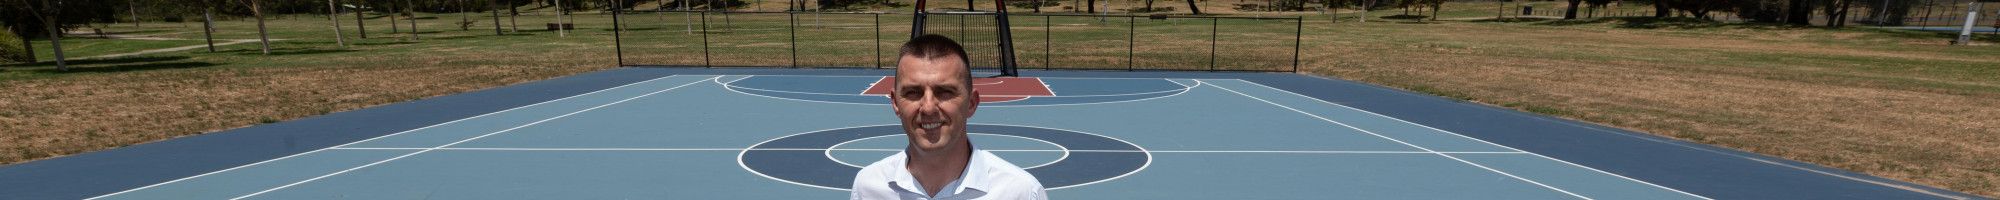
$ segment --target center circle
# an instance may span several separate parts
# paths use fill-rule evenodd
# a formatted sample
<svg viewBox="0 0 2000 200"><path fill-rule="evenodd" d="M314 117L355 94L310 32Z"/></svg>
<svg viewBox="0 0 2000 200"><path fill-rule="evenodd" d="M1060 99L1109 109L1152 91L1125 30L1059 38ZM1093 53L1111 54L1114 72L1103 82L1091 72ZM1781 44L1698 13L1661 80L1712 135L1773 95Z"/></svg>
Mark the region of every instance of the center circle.
<svg viewBox="0 0 2000 200"><path fill-rule="evenodd" d="M988 133L968 133L968 139L974 143L977 149L988 151L1004 159L1025 169L1031 169L1055 163L1068 155L1067 149L1058 144L1043 140L1019 136ZM828 158L845 165L859 168L894 154L907 146L907 139L901 134L892 134L859 139L837 144L825 151Z"/></svg>
<svg viewBox="0 0 2000 200"><path fill-rule="evenodd" d="M800 133L764 141L742 151L738 157L738 164L752 173L779 181L812 187L847 191L861 167L887 156L901 151L906 142L902 138L901 124L888 124L841 128ZM994 153L1004 159L1022 157L1026 154L1002 155L1007 152L1060 152L1059 156L1048 162L1034 165L1024 165L1026 159L1008 161L1024 168L1050 190L1084 185L1116 179L1138 172L1150 164L1151 155L1137 145L1121 140L1091 133L1040 127L990 124L968 124L967 129L977 148L984 150L1008 150ZM846 155L848 151L876 152L872 154ZM1037 145L1043 146L1054 145L1056 150L1038 149ZM998 147L1017 147L1021 149L995 149ZM995 137L980 141L979 137ZM1000 137L1011 137L1016 139L996 139Z"/></svg>

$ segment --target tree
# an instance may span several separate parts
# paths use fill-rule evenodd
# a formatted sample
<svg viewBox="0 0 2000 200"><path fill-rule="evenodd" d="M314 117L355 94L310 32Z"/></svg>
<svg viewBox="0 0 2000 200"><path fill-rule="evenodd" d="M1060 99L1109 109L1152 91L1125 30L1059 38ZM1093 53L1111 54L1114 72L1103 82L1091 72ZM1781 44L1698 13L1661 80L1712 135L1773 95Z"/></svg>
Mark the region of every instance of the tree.
<svg viewBox="0 0 2000 200"><path fill-rule="evenodd" d="M363 13L366 12L367 5L366 0L357 0L355 6L357 7L354 10L355 19L359 35L358 37L363 39L367 38Z"/></svg>
<svg viewBox="0 0 2000 200"><path fill-rule="evenodd" d="M57 25L60 21L57 17L61 16L60 1L52 2L48 0L41 0L42 5L40 10L47 10L40 12L34 12L41 15L45 29L51 40L52 51L57 65L58 71L67 71L67 67L65 62L64 52L61 47L61 35L58 30Z"/></svg>
<svg viewBox="0 0 2000 200"><path fill-rule="evenodd" d="M1202 14L1200 10L1200 9L1196 3L1197 0L1184 0L1188 3L1190 11L1195 15L1200 15Z"/></svg>
<svg viewBox="0 0 2000 200"><path fill-rule="evenodd" d="M1807 0L1789 0L1790 4L1784 21L1789 24L1800 25L1810 25L1811 16L1814 5Z"/></svg>
<svg viewBox="0 0 2000 200"><path fill-rule="evenodd" d="M1565 9L1564 19L1576 19L1579 6L1584 0L1567 0L1567 6Z"/></svg>
<svg viewBox="0 0 2000 200"><path fill-rule="evenodd" d="M30 41L33 37L40 35L50 40L58 70L68 70L65 52L61 49L63 30L81 25L87 25L92 22L100 22L117 21L116 15L121 11L114 6L90 6L94 5L119 5L109 0L8 0L0 2L0 9L6 12L0 12L0 23L4 23L16 36L21 36L23 48L28 50L31 55L33 47Z"/></svg>
<svg viewBox="0 0 2000 200"><path fill-rule="evenodd" d="M245 0L250 7L255 18L256 18L260 40L262 54L266 55L270 55L270 45L263 15L262 14L262 10L259 6L259 0Z"/></svg>
<svg viewBox="0 0 2000 200"><path fill-rule="evenodd" d="M1086 0L1086 13L1093 13L1097 12L1095 10L1096 0Z"/></svg>
<svg viewBox="0 0 2000 200"><path fill-rule="evenodd" d="M342 36L341 29L339 22L338 16L338 8L335 4L335 0L327 0L328 10L328 18L333 24L334 32L336 36L337 45L338 43L341 48L346 48L344 40L344 36Z"/></svg>
<svg viewBox="0 0 2000 200"><path fill-rule="evenodd" d="M409 38L414 41L420 39L418 30L417 26L416 17L413 10L415 6L411 0L404 0L405 5L403 8L403 12L410 26L410 31Z"/></svg>
<svg viewBox="0 0 2000 200"><path fill-rule="evenodd" d="M203 24L204 36L208 52L216 52L213 40L212 33L214 31L213 24L213 13L216 2L209 0L202 0L201 3L203 7Z"/></svg>

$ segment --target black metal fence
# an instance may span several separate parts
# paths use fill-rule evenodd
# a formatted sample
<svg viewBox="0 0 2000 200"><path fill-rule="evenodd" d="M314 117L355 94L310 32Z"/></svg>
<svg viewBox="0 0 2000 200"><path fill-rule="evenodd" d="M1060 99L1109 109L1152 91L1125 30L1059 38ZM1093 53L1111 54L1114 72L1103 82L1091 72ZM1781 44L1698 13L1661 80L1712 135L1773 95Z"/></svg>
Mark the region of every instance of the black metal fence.
<svg viewBox="0 0 2000 200"><path fill-rule="evenodd" d="M755 67L892 68L896 49L910 34L912 14L872 12L802 12L627 10L615 13L616 40L620 66ZM1298 67L1303 18L1196 16L1168 16L1008 13L1018 69L1033 69L1228 71L1296 72ZM986 68L998 67L998 42L1008 41L997 37L996 13L946 12L929 14L924 21L927 33L951 36L966 46L975 67Z"/></svg>

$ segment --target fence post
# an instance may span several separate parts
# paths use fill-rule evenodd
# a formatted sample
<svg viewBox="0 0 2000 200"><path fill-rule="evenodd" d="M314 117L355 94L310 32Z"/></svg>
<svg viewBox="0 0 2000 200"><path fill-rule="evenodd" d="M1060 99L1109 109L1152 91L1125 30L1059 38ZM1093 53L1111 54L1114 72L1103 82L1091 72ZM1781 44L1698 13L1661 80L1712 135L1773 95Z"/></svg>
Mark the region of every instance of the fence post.
<svg viewBox="0 0 2000 200"><path fill-rule="evenodd" d="M1052 17L1048 15L1044 15L1045 19L1045 37L1044 44L1045 42L1044 63L1044 70L1050 70L1052 61L1051 59L1052 51L1052 23L1053 25Z"/></svg>
<svg viewBox="0 0 2000 200"><path fill-rule="evenodd" d="M708 33L708 27L706 23L706 13L709 11L701 11L700 17L701 33L703 44L702 42L703 54L704 60L703 65L705 68L712 67L712 65Z"/></svg>
<svg viewBox="0 0 2000 200"><path fill-rule="evenodd" d="M1303 17L1295 17L1295 36L1294 55L1292 65L1292 72L1295 73L1299 72L1300 64L1300 50L1302 43Z"/></svg>
<svg viewBox="0 0 2000 200"><path fill-rule="evenodd" d="M1127 61L1128 67L1128 71L1132 71L1135 70L1134 56L1136 41L1136 18L1133 16L1126 16L1128 19L1128 57Z"/></svg>
<svg viewBox="0 0 2000 200"><path fill-rule="evenodd" d="M873 23L875 30L875 38L874 43L872 43L875 48L874 56L875 60L875 68L880 69L884 68L882 64L881 49L881 30L880 17L881 13L873 13Z"/></svg>
<svg viewBox="0 0 2000 200"><path fill-rule="evenodd" d="M619 14L622 8L618 4L614 3L613 5L613 10L611 11L613 19L614 45L616 61L617 66L624 68L622 52L622 27L621 27ZM498 33L497 28L495 33Z"/></svg>
<svg viewBox="0 0 2000 200"><path fill-rule="evenodd" d="M799 68L797 57L796 24L796 16L794 11L786 11L789 20L788 31L789 31L788 36L790 37L789 46L791 56L790 57L791 68Z"/></svg>
<svg viewBox="0 0 2000 200"><path fill-rule="evenodd" d="M1219 25L1219 18L1211 18L1211 54L1209 58L1209 71L1215 71L1216 67L1217 42L1219 31L1218 27Z"/></svg>

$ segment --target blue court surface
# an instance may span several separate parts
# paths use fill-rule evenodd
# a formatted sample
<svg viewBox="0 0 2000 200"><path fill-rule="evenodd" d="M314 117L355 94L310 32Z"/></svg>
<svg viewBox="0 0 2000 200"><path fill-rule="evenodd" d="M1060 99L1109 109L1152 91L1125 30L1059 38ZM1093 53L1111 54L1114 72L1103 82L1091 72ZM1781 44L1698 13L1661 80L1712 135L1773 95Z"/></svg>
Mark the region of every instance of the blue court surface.
<svg viewBox="0 0 2000 200"><path fill-rule="evenodd" d="M858 167L899 151L904 142L885 98L867 91L893 71L862 69L760 69L624 68L207 134L0 168L0 199L842 199ZM1034 173L1057 199L1946 199L1979 197L1813 165L1627 131L1340 80L1283 73L1069 71L1025 71L1027 77L975 84L1012 85L983 104L969 129L974 144Z"/></svg>

